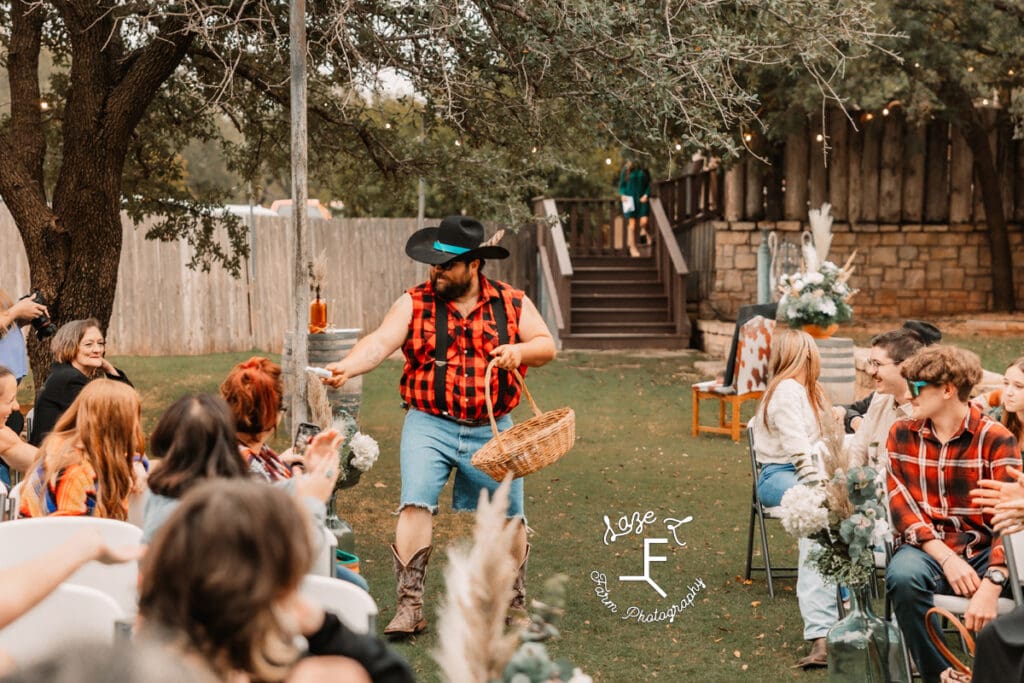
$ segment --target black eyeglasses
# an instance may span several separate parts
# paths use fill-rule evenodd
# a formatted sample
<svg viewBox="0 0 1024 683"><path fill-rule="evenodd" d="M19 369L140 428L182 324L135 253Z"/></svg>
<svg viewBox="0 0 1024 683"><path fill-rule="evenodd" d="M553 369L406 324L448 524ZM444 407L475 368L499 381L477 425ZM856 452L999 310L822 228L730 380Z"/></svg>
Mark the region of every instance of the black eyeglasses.
<svg viewBox="0 0 1024 683"><path fill-rule="evenodd" d="M912 398L918 398L923 388L931 384L930 382L921 380L911 380L907 379L907 384Z"/></svg>

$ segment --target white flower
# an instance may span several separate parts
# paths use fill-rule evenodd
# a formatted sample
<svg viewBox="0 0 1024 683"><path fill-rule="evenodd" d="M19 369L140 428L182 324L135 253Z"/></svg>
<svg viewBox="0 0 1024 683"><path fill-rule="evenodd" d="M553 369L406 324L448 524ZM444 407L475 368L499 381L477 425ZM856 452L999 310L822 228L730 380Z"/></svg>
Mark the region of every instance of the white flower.
<svg viewBox="0 0 1024 683"><path fill-rule="evenodd" d="M883 546L892 540L892 535L890 527L886 519L875 519L872 531L871 542L872 546L879 547Z"/></svg>
<svg viewBox="0 0 1024 683"><path fill-rule="evenodd" d="M379 456L379 446L375 439L360 432L356 432L352 437L350 441L350 446L352 454L351 464L360 471L365 472L372 468Z"/></svg>
<svg viewBox="0 0 1024 683"><path fill-rule="evenodd" d="M824 507L825 495L824 490L819 487L811 488L801 483L789 489L783 496L780 505L780 521L787 532L796 537L807 537L828 527L828 510Z"/></svg>
<svg viewBox="0 0 1024 683"><path fill-rule="evenodd" d="M593 679L589 676L584 674L580 668L576 667L573 671L571 678L566 683L593 683Z"/></svg>
<svg viewBox="0 0 1024 683"><path fill-rule="evenodd" d="M806 274L805 279L807 284L823 284L825 277L819 272L813 272Z"/></svg>
<svg viewBox="0 0 1024 683"><path fill-rule="evenodd" d="M834 301L830 299L823 298L819 300L818 307L821 312L828 316L833 316L837 314L837 307Z"/></svg>

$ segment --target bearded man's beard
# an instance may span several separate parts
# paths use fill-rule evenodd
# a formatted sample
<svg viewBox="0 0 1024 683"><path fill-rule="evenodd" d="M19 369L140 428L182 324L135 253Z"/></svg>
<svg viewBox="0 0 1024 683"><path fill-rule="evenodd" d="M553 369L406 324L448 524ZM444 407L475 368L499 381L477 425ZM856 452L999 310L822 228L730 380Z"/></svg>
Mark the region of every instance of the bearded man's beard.
<svg viewBox="0 0 1024 683"><path fill-rule="evenodd" d="M472 284L472 278L467 276L465 280L461 282L454 282L447 277L443 283L439 283L438 274L432 274L431 279L432 290L441 298L452 301L458 300L468 292Z"/></svg>

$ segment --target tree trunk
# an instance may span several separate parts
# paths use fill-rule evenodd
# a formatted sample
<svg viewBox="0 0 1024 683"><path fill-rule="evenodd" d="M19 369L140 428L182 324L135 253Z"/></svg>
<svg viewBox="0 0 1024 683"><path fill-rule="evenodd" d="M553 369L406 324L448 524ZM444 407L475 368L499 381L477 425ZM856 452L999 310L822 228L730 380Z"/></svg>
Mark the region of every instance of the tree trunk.
<svg viewBox="0 0 1024 683"><path fill-rule="evenodd" d="M964 117L963 134L972 151L976 176L981 191L990 243L992 270L993 309L999 311L1016 311L1015 288L1009 241L999 177L996 171L995 160L990 146L988 133L975 114L974 116Z"/></svg>

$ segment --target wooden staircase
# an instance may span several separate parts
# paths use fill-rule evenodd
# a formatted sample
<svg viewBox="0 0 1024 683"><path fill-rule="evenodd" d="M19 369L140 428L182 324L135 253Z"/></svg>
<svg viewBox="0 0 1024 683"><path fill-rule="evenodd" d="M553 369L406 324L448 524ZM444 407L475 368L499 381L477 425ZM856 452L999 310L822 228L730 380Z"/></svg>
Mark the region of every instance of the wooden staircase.
<svg viewBox="0 0 1024 683"><path fill-rule="evenodd" d="M560 337L564 349L684 349L690 341L678 333L665 283L661 279L654 256L635 258L620 255L591 255L572 257L573 274L570 293L571 319L570 329Z"/></svg>

